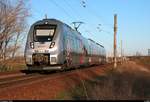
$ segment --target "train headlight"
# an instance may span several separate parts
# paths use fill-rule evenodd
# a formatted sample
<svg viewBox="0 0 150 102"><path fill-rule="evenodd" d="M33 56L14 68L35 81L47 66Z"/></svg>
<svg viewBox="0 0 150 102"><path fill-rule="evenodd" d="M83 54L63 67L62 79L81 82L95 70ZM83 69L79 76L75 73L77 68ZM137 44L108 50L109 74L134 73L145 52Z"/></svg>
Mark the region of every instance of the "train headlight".
<svg viewBox="0 0 150 102"><path fill-rule="evenodd" d="M27 56L26 59L26 63L28 64L32 64L32 57L31 56Z"/></svg>
<svg viewBox="0 0 150 102"><path fill-rule="evenodd" d="M52 63L56 63L56 57L51 57L51 61Z"/></svg>
<svg viewBox="0 0 150 102"><path fill-rule="evenodd" d="M30 46L33 50L34 46L34 43L32 42L30 42Z"/></svg>
<svg viewBox="0 0 150 102"><path fill-rule="evenodd" d="M53 42L50 44L50 48L53 48L55 44L55 42Z"/></svg>

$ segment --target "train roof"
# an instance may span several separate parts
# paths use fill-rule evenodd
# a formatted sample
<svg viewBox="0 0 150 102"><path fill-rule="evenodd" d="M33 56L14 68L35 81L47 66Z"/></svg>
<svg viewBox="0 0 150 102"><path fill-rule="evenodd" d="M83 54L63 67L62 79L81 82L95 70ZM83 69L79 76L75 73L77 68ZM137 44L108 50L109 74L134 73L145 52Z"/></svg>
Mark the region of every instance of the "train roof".
<svg viewBox="0 0 150 102"><path fill-rule="evenodd" d="M77 32L77 33L81 35L82 34L78 31L77 31L69 26L68 24L62 22L62 21L55 19L51 18L53 19L45 19L37 21L35 24L46 22L47 22L47 23L52 21L58 23L65 25L72 30Z"/></svg>
<svg viewBox="0 0 150 102"><path fill-rule="evenodd" d="M49 24L49 22L53 22L57 23L64 24L62 21L55 19L44 19L40 20L34 23L33 25L42 24Z"/></svg>
<svg viewBox="0 0 150 102"><path fill-rule="evenodd" d="M104 46L100 45L102 44L96 43L98 45L104 48Z"/></svg>
<svg viewBox="0 0 150 102"><path fill-rule="evenodd" d="M104 46L100 45L102 44L97 43L93 40L89 38L88 40L89 40L94 43L104 48Z"/></svg>
<svg viewBox="0 0 150 102"><path fill-rule="evenodd" d="M52 19L43 19L38 21L33 24L34 25L39 24L43 24L44 21L45 24L49 24L47 23L52 22L57 23L65 25L72 30L76 32L80 35L81 35L81 33L77 31L76 30L71 28L70 26L65 23L64 23L61 21L56 19L50 18ZM102 44L97 43L93 40L89 38L88 40L89 40L94 43L104 48L104 46L100 45Z"/></svg>
<svg viewBox="0 0 150 102"><path fill-rule="evenodd" d="M89 38L88 40L92 41L93 43L97 43L95 41Z"/></svg>

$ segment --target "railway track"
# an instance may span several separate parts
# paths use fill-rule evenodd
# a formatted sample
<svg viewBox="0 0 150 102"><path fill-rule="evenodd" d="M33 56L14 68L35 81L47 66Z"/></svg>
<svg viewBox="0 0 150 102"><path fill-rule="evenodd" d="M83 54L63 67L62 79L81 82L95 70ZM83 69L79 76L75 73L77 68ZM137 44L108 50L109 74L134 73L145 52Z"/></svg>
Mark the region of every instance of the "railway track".
<svg viewBox="0 0 150 102"><path fill-rule="evenodd" d="M0 75L0 79L8 78L12 77L23 76L25 75L25 73L21 73L21 71L15 71L13 72L1 72Z"/></svg>
<svg viewBox="0 0 150 102"><path fill-rule="evenodd" d="M38 74L40 73L27 74L27 75L23 73L18 75L18 76L7 77L3 77L3 79L0 75L0 90L1 90L5 89L19 86L26 85L38 82L45 80L53 80L61 77L65 77L66 76L67 78L67 75L71 75L72 73L82 71L80 70L89 69L87 68L80 68L76 70L70 70L62 72L52 73L54 72L47 74ZM107 65L102 65L99 67L104 67ZM92 68L92 67L88 67L91 68ZM96 66L92 66L94 67ZM96 67L98 67L97 65Z"/></svg>
<svg viewBox="0 0 150 102"><path fill-rule="evenodd" d="M0 79L0 89L6 88L9 87L7 88L11 87L23 84L24 83L35 80L39 78L41 78L45 75L34 74L29 75L17 76L11 77Z"/></svg>

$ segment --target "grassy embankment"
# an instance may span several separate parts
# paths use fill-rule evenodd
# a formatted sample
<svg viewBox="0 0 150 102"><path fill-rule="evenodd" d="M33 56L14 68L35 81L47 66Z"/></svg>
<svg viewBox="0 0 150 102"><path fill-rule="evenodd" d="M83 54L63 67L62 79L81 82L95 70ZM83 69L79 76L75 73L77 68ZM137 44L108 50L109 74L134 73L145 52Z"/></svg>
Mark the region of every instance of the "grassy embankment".
<svg viewBox="0 0 150 102"><path fill-rule="evenodd" d="M82 84L76 87L71 90L60 93L56 98L57 99L73 99L78 100L87 99L91 99L110 100L108 99L115 100L129 100L146 99L150 99L150 73L141 70L142 68L146 68L149 69L149 65L148 61L150 61L149 58L145 58L147 59L135 59L135 62L131 61L131 62L124 63L123 65L119 65L117 69L115 70L111 70L106 72L106 76L99 76L92 80L86 80L85 83L86 90L85 92L84 88L82 85ZM87 92L88 98L85 93L86 92Z"/></svg>

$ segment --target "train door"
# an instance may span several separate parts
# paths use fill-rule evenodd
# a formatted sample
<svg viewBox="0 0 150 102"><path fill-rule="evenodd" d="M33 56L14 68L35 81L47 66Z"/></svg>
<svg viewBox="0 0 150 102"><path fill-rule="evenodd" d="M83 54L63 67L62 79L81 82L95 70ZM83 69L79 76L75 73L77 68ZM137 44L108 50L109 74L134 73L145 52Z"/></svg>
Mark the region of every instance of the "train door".
<svg viewBox="0 0 150 102"><path fill-rule="evenodd" d="M77 48L78 44L77 46L77 40L75 36L74 38L72 37L74 39L70 40L72 41L72 60L73 58L72 62L74 67L77 67L78 63L78 46Z"/></svg>
<svg viewBox="0 0 150 102"><path fill-rule="evenodd" d="M81 39L80 41L79 39L80 43L81 52L80 55L80 65L85 65L86 59L87 51Z"/></svg>

